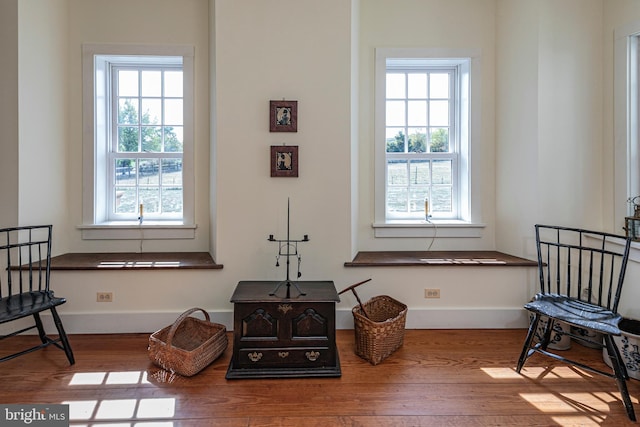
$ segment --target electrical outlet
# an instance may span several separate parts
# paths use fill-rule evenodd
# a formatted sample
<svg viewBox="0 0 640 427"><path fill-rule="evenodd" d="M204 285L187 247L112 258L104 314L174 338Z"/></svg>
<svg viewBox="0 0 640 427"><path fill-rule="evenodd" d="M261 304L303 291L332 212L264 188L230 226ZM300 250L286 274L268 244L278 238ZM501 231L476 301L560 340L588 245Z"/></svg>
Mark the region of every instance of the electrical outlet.
<svg viewBox="0 0 640 427"><path fill-rule="evenodd" d="M111 292L98 292L97 295L97 302L112 302L113 300L113 293Z"/></svg>
<svg viewBox="0 0 640 427"><path fill-rule="evenodd" d="M424 297L428 299L436 299L440 298L440 289L425 289Z"/></svg>

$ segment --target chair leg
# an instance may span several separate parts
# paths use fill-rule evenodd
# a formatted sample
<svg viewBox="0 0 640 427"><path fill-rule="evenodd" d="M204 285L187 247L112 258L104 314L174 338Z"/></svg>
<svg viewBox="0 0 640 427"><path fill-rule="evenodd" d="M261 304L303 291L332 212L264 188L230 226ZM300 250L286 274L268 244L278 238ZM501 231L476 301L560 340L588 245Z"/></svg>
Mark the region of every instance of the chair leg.
<svg viewBox="0 0 640 427"><path fill-rule="evenodd" d="M628 374L622 361L618 350L611 335L605 335L604 339L608 354L610 358L615 376L616 383L620 392L628 417L632 421L636 421L636 418L632 402L631 401L626 382L628 378Z"/></svg>
<svg viewBox="0 0 640 427"><path fill-rule="evenodd" d="M67 336L60 318L55 307L51 307L51 311L53 319L59 334L61 342L62 342L65 353L69 361L70 365L75 364L75 359Z"/></svg>
<svg viewBox="0 0 640 427"><path fill-rule="evenodd" d="M33 315L35 320L35 324L37 328L39 336L40 339L43 344L47 343L47 339L43 324L40 317L39 312L33 313Z"/></svg>
<svg viewBox="0 0 640 427"><path fill-rule="evenodd" d="M547 320L542 336L540 344L541 349L546 351L550 342L551 342L551 336L554 331L555 323L555 319L548 317Z"/></svg>
<svg viewBox="0 0 640 427"><path fill-rule="evenodd" d="M534 318L530 322L528 332L524 342L522 351L518 361L518 364L516 370L517 373L520 373L523 366L529 356L529 351L531 347L531 344L535 335L538 325L540 319L540 315L534 312Z"/></svg>

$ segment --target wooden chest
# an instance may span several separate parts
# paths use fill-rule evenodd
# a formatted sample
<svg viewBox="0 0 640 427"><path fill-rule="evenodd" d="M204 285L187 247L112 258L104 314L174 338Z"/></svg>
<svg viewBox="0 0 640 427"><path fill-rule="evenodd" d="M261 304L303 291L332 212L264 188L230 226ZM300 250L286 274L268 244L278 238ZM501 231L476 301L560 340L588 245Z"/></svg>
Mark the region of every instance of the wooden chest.
<svg viewBox="0 0 640 427"><path fill-rule="evenodd" d="M335 305L339 298L332 281L304 281L295 283L305 295L301 295L293 285L290 289L290 298L286 298L286 285L282 285L274 295L269 294L279 285L278 281L240 281L230 301L234 303L234 312L233 353L226 376L226 379L245 378L294 377L339 377L341 373L338 353L335 342Z"/></svg>

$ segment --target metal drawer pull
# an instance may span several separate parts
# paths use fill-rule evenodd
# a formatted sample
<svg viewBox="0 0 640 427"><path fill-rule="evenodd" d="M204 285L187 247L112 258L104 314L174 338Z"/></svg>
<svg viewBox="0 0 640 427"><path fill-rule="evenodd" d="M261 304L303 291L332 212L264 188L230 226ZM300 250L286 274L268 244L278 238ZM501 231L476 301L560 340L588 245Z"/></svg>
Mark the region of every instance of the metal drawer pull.
<svg viewBox="0 0 640 427"><path fill-rule="evenodd" d="M312 362L317 360L320 354L321 353L316 351L312 351L310 352L306 352L305 355L309 361L313 361Z"/></svg>
<svg viewBox="0 0 640 427"><path fill-rule="evenodd" d="M285 358L289 356L289 352L288 352L280 351L282 352L278 352L279 357L284 359Z"/></svg>
<svg viewBox="0 0 640 427"><path fill-rule="evenodd" d="M248 354L249 359L253 362L257 362L261 359L263 354L260 352L261 353L255 352Z"/></svg>

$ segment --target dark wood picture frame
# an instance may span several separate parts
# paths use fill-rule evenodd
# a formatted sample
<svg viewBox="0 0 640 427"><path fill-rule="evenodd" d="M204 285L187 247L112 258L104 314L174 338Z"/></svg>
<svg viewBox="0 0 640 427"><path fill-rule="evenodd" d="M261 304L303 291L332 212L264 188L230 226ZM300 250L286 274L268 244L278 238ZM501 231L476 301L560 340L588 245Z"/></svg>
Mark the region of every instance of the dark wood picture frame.
<svg viewBox="0 0 640 427"><path fill-rule="evenodd" d="M299 163L298 146L279 145L279 146L270 146L270 165L271 177L298 177Z"/></svg>
<svg viewBox="0 0 640 427"><path fill-rule="evenodd" d="M269 128L270 132L297 132L297 101L276 101L272 100L270 103L270 124Z"/></svg>

